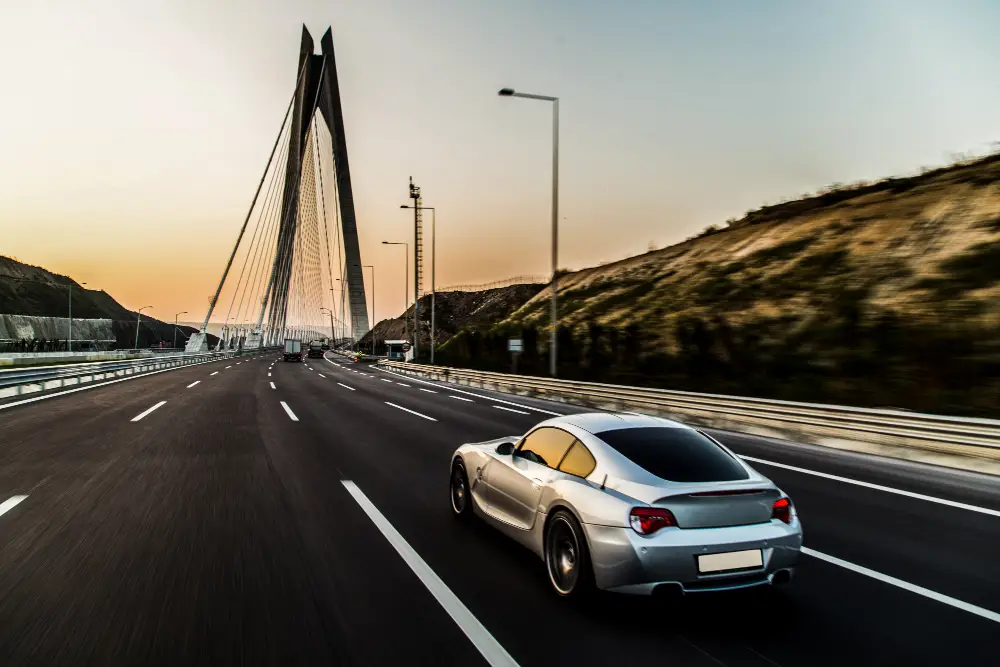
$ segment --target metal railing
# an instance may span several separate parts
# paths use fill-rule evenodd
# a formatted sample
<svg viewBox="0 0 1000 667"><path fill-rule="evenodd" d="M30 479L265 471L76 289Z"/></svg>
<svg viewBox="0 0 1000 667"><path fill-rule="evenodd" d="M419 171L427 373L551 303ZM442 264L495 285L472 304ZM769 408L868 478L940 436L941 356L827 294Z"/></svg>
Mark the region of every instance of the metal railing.
<svg viewBox="0 0 1000 667"><path fill-rule="evenodd" d="M120 361L112 361L7 369L0 369L0 398L3 398L131 375L137 375L153 371L189 365L238 356L233 352L164 355ZM245 355L261 353L267 350L246 351Z"/></svg>
<svg viewBox="0 0 1000 667"><path fill-rule="evenodd" d="M829 441L858 441L879 445L1000 461L1000 420L957 417L889 410L806 403L573 381L398 362L383 361L379 364L400 372L442 381L529 396L534 396L599 409L619 411L638 411L719 428L746 430L749 425L779 437L793 436L817 442Z"/></svg>

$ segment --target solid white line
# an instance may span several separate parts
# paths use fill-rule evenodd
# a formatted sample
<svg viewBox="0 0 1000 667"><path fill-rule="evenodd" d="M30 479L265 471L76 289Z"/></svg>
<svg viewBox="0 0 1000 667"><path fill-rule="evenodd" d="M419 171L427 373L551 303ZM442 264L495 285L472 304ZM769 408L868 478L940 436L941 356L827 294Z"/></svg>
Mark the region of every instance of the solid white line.
<svg viewBox="0 0 1000 667"><path fill-rule="evenodd" d="M280 403L284 409L286 413L292 421L300 421L297 417L292 411L288 405L282 400Z"/></svg>
<svg viewBox="0 0 1000 667"><path fill-rule="evenodd" d="M411 386L400 382L395 383L401 386L409 388Z"/></svg>
<svg viewBox="0 0 1000 667"><path fill-rule="evenodd" d="M270 382L269 384L272 389L276 389L274 382Z"/></svg>
<svg viewBox="0 0 1000 667"><path fill-rule="evenodd" d="M475 402L471 399L464 398L457 396L451 395L448 397L458 400L468 402Z"/></svg>
<svg viewBox="0 0 1000 667"><path fill-rule="evenodd" d="M15 507L28 497L27 495L15 495L6 500L2 503L0 503L0 515L4 514Z"/></svg>
<svg viewBox="0 0 1000 667"><path fill-rule="evenodd" d="M218 374L219 372L220 371L216 371L212 373L211 372L210 376L213 376Z"/></svg>
<svg viewBox="0 0 1000 667"><path fill-rule="evenodd" d="M337 384L343 387L352 391L355 391L355 389L347 385L338 382Z"/></svg>
<svg viewBox="0 0 1000 667"><path fill-rule="evenodd" d="M196 380L192 383L188 385L187 384L187 388L191 388L195 386L201 382Z"/></svg>
<svg viewBox="0 0 1000 667"><path fill-rule="evenodd" d="M1000 624L1000 614L934 591L867 568L803 546L800 551L805 554L889 584L956 608L976 615Z"/></svg>
<svg viewBox="0 0 1000 667"><path fill-rule="evenodd" d="M415 415L431 421L438 421L433 418L414 411L395 404L389 402L385 402L387 405Z"/></svg>
<svg viewBox="0 0 1000 667"><path fill-rule="evenodd" d="M424 388L417 388L421 391L423 391L429 393L437 393L436 391Z"/></svg>
<svg viewBox="0 0 1000 667"><path fill-rule="evenodd" d="M494 408L525 415L530 414L528 412L515 409L497 405L493 405Z"/></svg>
<svg viewBox="0 0 1000 667"><path fill-rule="evenodd" d="M138 422L146 416L159 408L167 402L165 401L161 401L141 413L132 419L130 420L133 422Z"/></svg>
<svg viewBox="0 0 1000 667"><path fill-rule="evenodd" d="M514 659L406 541L358 487L351 481L342 479L342 484L405 562L492 667L518 667Z"/></svg>
<svg viewBox="0 0 1000 667"><path fill-rule="evenodd" d="M794 471L815 476L904 496L975 512L1000 517L1000 511L941 498L895 488L821 472L748 456L741 456L745 460Z"/></svg>
<svg viewBox="0 0 1000 667"><path fill-rule="evenodd" d="M419 378L409 377L409 380L442 389L447 389L454 392L463 394L525 409L546 414L557 416L561 416L565 414L531 406L525 405L490 397L470 392L455 388L447 383L441 384L428 381ZM400 376L402 375L390 370L377 367L375 369L382 372Z"/></svg>
<svg viewBox="0 0 1000 667"><path fill-rule="evenodd" d="M217 359L210 360L181 366L175 366L163 369L132 375L103 382L91 383L71 389L6 403L0 405L1 410L21 405L87 390L161 373L172 371L192 366L215 362Z"/></svg>

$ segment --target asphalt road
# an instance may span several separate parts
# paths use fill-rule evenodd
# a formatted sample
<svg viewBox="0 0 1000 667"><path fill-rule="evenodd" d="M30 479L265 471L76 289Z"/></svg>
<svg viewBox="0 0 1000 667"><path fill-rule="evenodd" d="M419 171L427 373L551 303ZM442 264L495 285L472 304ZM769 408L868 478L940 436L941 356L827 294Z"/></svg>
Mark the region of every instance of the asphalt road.
<svg viewBox="0 0 1000 667"><path fill-rule="evenodd" d="M716 434L791 495L803 519L807 548L793 584L780 590L693 595L677 601L604 595L585 605L562 600L549 591L542 561L483 525L462 526L452 518L446 491L450 454L459 443L520 433L551 414L577 411L568 406L415 380L374 370L370 366L314 359L295 365L270 358L223 360L0 409L0 665L484 665L508 655L518 665L584 664L755 665L892 665L995 664L1000 633L1000 481L991 478L735 434Z"/></svg>

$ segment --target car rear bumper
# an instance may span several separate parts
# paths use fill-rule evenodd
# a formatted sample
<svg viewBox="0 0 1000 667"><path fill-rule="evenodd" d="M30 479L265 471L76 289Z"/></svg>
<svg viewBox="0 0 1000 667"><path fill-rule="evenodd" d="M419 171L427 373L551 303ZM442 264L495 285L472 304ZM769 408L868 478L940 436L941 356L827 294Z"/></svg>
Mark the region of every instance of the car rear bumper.
<svg viewBox="0 0 1000 667"><path fill-rule="evenodd" d="M787 580L793 575L802 542L801 526L796 518L791 525L774 520L768 523L733 527L697 529L667 528L650 537L641 536L629 528L587 525L586 530L597 584L600 588L618 592L648 595L661 588L693 592L724 590L761 585ZM758 549L761 553L762 566L716 572L699 572L698 556Z"/></svg>

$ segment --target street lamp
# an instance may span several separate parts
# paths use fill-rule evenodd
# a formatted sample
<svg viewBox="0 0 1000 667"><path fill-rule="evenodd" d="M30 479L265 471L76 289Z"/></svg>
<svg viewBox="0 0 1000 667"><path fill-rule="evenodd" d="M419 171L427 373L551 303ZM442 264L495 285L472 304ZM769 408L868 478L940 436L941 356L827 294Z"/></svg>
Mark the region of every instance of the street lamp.
<svg viewBox="0 0 1000 667"><path fill-rule="evenodd" d="M182 311L179 313L175 314L175 321L173 341L173 348L176 348L176 342L177 326L178 318L180 314L187 314L189 311Z"/></svg>
<svg viewBox="0 0 1000 667"><path fill-rule="evenodd" d="M331 333L332 345L331 349L335 349L336 339L336 332L334 326L334 314L332 310L321 306L320 311L325 311L330 314Z"/></svg>
<svg viewBox="0 0 1000 667"><path fill-rule="evenodd" d="M407 308L408 290L408 243L404 242L396 242L382 241L382 244L389 245L404 245L404 251L404 311L402 315L404 322L404 338L408 337L408 323L405 312Z"/></svg>
<svg viewBox="0 0 1000 667"><path fill-rule="evenodd" d="M552 228L552 276L550 356L550 373L554 378L557 374L557 333L558 319L557 300L558 244L558 149L559 123L558 118L559 101L557 97L515 92L512 88L504 88L497 92L499 96L510 97L518 97L552 102L553 114L553 139L551 224Z"/></svg>
<svg viewBox="0 0 1000 667"><path fill-rule="evenodd" d="M135 345L134 349L138 349L139 326L141 319L141 311L145 309L152 308L152 306L146 306L141 308L137 312L137 321L135 341Z"/></svg>
<svg viewBox="0 0 1000 667"><path fill-rule="evenodd" d="M432 211L432 247L431 306L430 358L431 365L434 365L436 341L435 320L435 285L436 257L436 212L435 207L427 207L421 206L420 210L428 210ZM406 205L401 205L400 209L412 209L417 207Z"/></svg>
<svg viewBox="0 0 1000 667"><path fill-rule="evenodd" d="M70 280L69 287L69 307L67 349L68 353L72 351L72 288L73 284ZM79 284L82 286L87 284L85 281Z"/></svg>
<svg viewBox="0 0 1000 667"><path fill-rule="evenodd" d="M375 309L375 269L374 265L354 265L363 268L370 268L372 272L372 321L376 320ZM375 356L375 335L374 326L373 324L371 330L372 346L372 356Z"/></svg>

